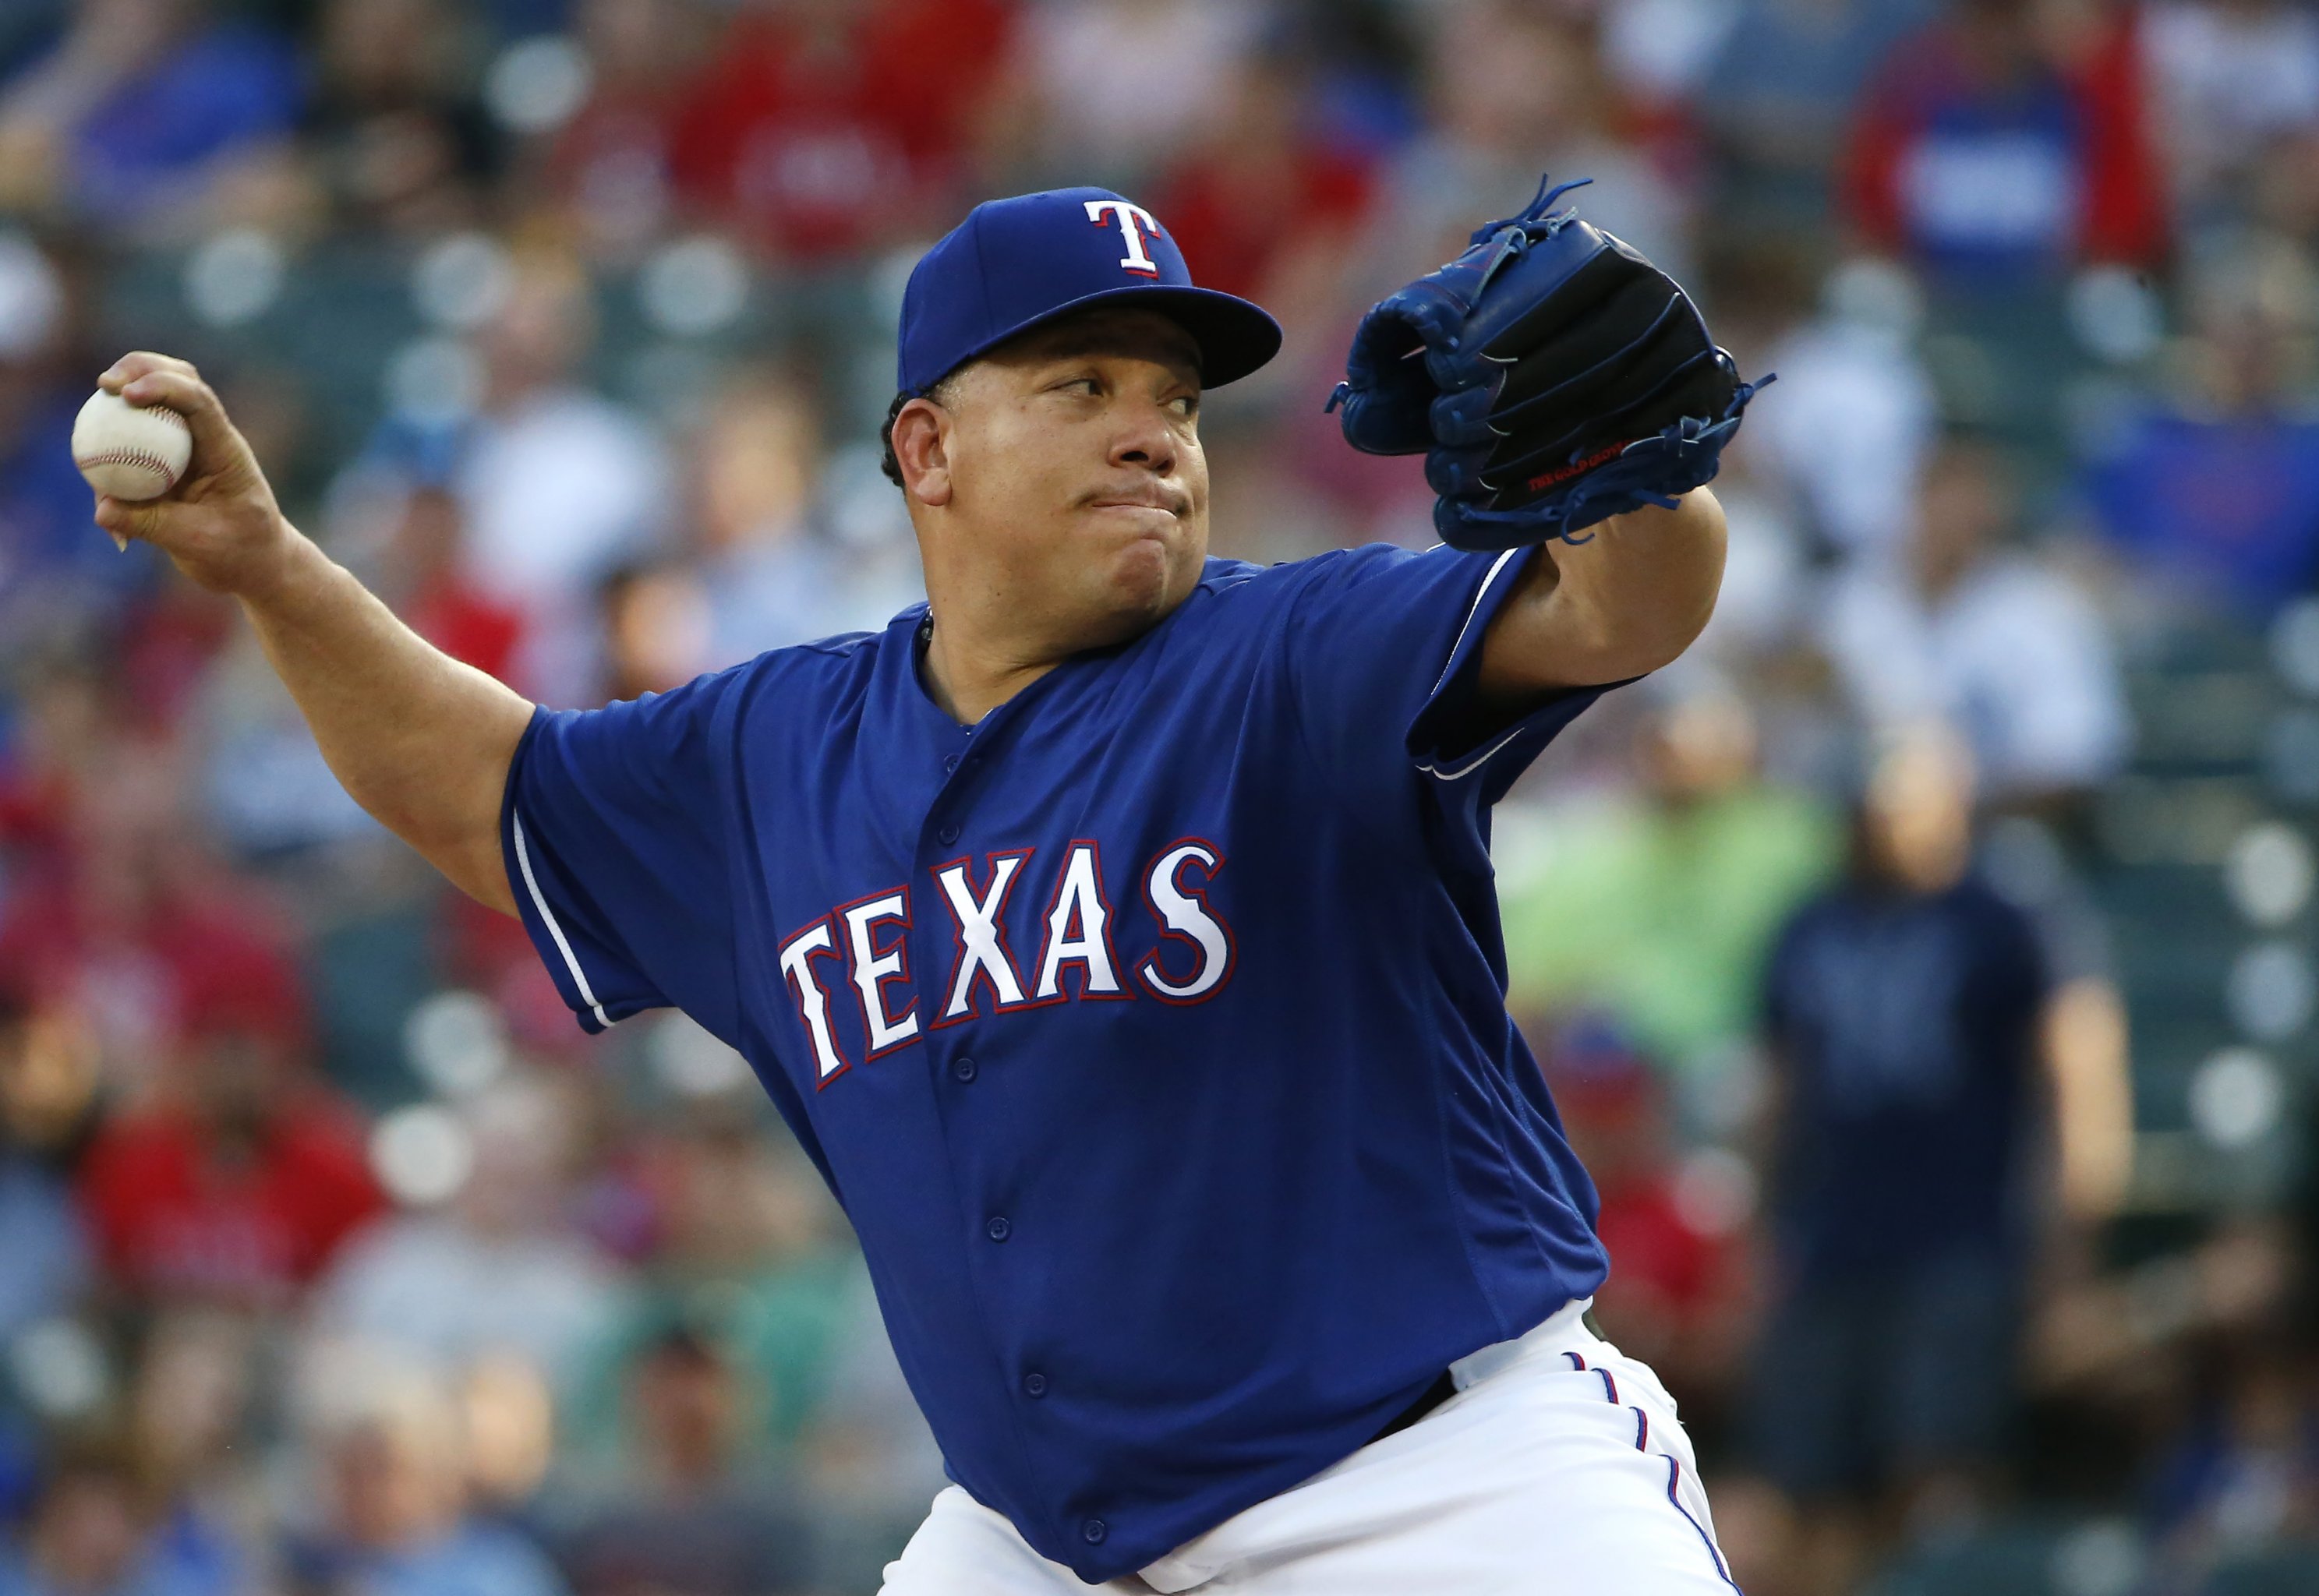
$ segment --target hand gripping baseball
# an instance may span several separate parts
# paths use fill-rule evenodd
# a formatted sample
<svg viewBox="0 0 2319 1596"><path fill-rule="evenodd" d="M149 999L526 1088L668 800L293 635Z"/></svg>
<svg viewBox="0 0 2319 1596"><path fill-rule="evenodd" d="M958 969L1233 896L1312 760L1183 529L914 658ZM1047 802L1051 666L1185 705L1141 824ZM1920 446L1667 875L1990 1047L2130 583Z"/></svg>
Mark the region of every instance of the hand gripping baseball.
<svg viewBox="0 0 2319 1596"><path fill-rule="evenodd" d="M275 576L292 537L271 490L247 442L228 419L215 392L186 361L145 351L126 355L99 378L99 386L138 405L163 405L185 416L192 435L192 453L185 474L172 491L155 500L128 502L99 492L94 518L107 532L148 542L166 553L187 577L211 591L237 594L254 593Z"/></svg>
<svg viewBox="0 0 2319 1596"><path fill-rule="evenodd" d="M1553 206L1575 184L1545 185L1525 212L1478 229L1466 253L1377 304L1355 333L1346 379L1330 401L1352 446L1376 454L1425 453L1439 536L1458 549L1502 549L1553 538L1582 543L1584 527L1646 505L1671 507L1678 495L1710 481L1749 400L1771 377L1746 384L1684 292L1631 247Z"/></svg>

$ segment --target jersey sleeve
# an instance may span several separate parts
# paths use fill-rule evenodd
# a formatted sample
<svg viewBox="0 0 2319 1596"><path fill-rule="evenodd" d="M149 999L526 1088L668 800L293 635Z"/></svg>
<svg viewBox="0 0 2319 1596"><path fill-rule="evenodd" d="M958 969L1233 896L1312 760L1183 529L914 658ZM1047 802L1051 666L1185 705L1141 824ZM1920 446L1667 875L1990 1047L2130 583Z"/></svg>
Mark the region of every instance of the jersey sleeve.
<svg viewBox="0 0 2319 1596"><path fill-rule="evenodd" d="M647 1007L681 1006L711 1032L730 1038L737 1010L732 948L733 897L727 864L735 787L719 746L727 744L720 713L733 672L591 711L538 709L518 746L505 790L501 826L506 869L521 918L536 949L583 1029L594 1032Z"/></svg>
<svg viewBox="0 0 2319 1596"><path fill-rule="evenodd" d="M1492 621L1538 552L1534 547L1494 555L1466 553L1441 546L1421 553L1375 546L1315 560L1286 631L1300 719L1306 741L1328 778L1344 798L1382 825L1430 811L1478 827L1479 821L1550 741L1608 689L1588 688L1551 694L1515 718L1485 712L1476 699L1482 645Z"/></svg>

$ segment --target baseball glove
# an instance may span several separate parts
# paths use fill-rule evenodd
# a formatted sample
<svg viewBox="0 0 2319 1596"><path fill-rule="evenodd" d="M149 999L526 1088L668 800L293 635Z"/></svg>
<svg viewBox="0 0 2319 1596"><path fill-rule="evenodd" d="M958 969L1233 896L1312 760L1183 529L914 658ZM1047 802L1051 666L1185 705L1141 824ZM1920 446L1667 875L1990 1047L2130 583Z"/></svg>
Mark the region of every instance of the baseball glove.
<svg viewBox="0 0 2319 1596"><path fill-rule="evenodd" d="M1461 550L1500 550L1553 538L1580 544L1584 527L1649 503L1671 509L1677 495L1710 481L1750 398L1772 378L1745 384L1683 289L1631 247L1553 205L1578 182L1548 188L1546 184L1525 212L1477 230L1464 255L1380 302L1360 323L1348 359L1348 377L1330 401L1352 446L1376 455L1425 452L1439 535Z"/></svg>

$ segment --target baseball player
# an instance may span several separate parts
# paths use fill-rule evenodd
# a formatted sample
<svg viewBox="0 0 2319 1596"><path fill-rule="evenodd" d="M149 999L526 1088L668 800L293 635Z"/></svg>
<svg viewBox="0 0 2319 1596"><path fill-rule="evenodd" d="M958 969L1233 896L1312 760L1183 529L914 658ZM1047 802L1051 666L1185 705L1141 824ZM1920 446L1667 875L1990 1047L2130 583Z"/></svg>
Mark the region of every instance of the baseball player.
<svg viewBox="0 0 2319 1596"><path fill-rule="evenodd" d="M1266 363L1281 333L1256 305L1196 286L1161 222L1114 193L1075 188L984 204L925 257L907 285L889 466L907 498L930 597L878 631L777 651L665 694L585 712L546 710L432 649L284 520L249 450L190 365L149 353L123 357L102 385L189 417L196 452L186 484L149 505L99 499L99 525L158 545L195 582L238 597L349 793L478 900L520 917L581 1026L596 1032L648 1007L676 1005L744 1053L856 1227L896 1351L955 1481L886 1576L887 1596L1015 1596L1072 1591L1707 1593L1729 1588L1688 1444L1660 1383L1589 1330L1584 1311L1606 1272L1591 1186L1504 1004L1488 815L1522 768L1602 692L1674 659L1712 609L1725 533L1706 481L1748 394L1680 291L1629 248L1540 199L1370 314L1337 398L1357 446L1428 453L1444 547L1352 549L1268 569L1210 558L1201 397Z"/></svg>

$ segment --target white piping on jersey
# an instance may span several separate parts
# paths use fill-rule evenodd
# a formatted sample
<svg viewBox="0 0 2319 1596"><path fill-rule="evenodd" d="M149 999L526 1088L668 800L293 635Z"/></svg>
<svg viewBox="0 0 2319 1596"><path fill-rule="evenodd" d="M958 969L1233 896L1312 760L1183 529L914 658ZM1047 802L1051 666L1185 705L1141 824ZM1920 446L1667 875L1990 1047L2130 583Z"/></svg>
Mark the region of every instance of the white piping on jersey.
<svg viewBox="0 0 2319 1596"><path fill-rule="evenodd" d="M1435 687L1435 692L1447 681L1460 650L1483 602L1501 571L1521 550L1512 549L1502 552L1493 564L1478 591Z"/></svg>
<svg viewBox="0 0 2319 1596"><path fill-rule="evenodd" d="M519 817L511 808L510 816L518 862L535 906L560 952L581 996L599 1022L608 1029L614 1023L594 995L590 983L566 936L536 880Z"/></svg>
<svg viewBox="0 0 2319 1596"><path fill-rule="evenodd" d="M1454 781L1472 773L1519 736L1524 728L1519 726L1459 769L1445 771L1431 764L1421 765L1420 769L1443 781Z"/></svg>
<svg viewBox="0 0 2319 1596"><path fill-rule="evenodd" d="M1435 688L1436 693L1447 682L1473 624L1499 574L1520 550L1512 548L1501 554L1485 575ZM1457 770L1445 771L1430 762L1418 768L1445 782L1457 780L1473 772L1520 735L1522 728L1518 726Z"/></svg>

